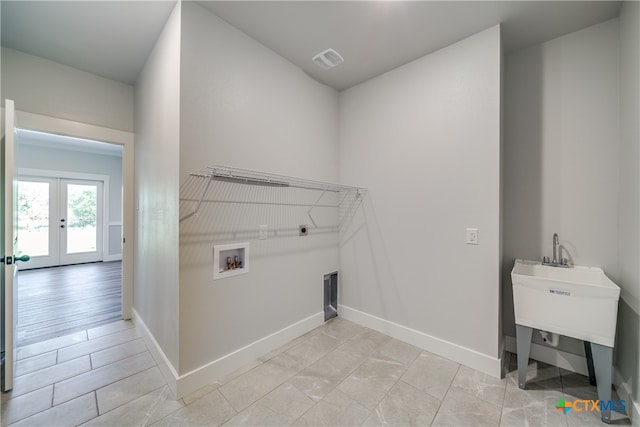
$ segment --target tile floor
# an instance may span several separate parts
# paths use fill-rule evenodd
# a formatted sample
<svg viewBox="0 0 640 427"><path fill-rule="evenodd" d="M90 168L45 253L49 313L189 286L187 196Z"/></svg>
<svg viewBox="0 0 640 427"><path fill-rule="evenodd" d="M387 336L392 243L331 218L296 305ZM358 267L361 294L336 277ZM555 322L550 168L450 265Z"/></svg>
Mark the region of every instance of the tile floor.
<svg viewBox="0 0 640 427"><path fill-rule="evenodd" d="M566 415L554 408L558 400L597 399L596 388L589 385L586 377L533 361L529 365L528 390L517 389L514 355L504 379L499 380L340 318L336 318L234 373L179 400L173 399L138 330L129 322L122 321L18 349L17 375L13 392L2 394L2 425L49 426L81 425L86 426L193 426L197 425L218 426L386 426L525 426L602 426L598 413L571 411ZM625 414L614 413L613 424L630 424Z"/></svg>

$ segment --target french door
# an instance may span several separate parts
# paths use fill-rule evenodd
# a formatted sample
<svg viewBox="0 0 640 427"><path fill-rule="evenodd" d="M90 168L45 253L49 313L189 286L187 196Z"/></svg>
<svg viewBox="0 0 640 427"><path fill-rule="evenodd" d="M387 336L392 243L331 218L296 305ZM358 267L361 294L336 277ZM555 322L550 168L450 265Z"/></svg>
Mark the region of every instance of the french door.
<svg viewBox="0 0 640 427"><path fill-rule="evenodd" d="M35 268L98 261L103 260L103 181L96 181L52 177L18 176L18 245L20 250L32 256L28 268Z"/></svg>

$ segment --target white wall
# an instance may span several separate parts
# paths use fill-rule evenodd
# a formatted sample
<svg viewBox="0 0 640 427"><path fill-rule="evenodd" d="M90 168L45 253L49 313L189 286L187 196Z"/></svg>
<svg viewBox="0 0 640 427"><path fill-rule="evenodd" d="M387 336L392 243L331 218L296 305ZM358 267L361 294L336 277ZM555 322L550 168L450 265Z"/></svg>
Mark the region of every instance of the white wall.
<svg viewBox="0 0 640 427"><path fill-rule="evenodd" d="M621 301L619 308L616 365L620 373L622 384L618 386L622 398L626 398L628 402L634 400L634 410L627 410L634 415L634 424L640 424L640 189L640 46L640 3L627 1L623 3L620 15L620 85L621 141L619 163L620 178L618 212L619 216L618 245L618 283L621 288Z"/></svg>
<svg viewBox="0 0 640 427"><path fill-rule="evenodd" d="M558 232L563 257L567 257L572 264L602 267L613 280L617 279L618 212L619 167L618 38L618 20L614 19L527 49L507 55L505 68L504 223L503 290L504 326L506 335L515 337L515 331L510 273L515 258L540 260L543 255L552 256L552 235ZM584 354L582 342L562 337L560 348L575 354ZM534 342L541 343L538 334L534 334Z"/></svg>
<svg viewBox="0 0 640 427"><path fill-rule="evenodd" d="M178 365L178 212L179 168L180 114L180 4L177 4L137 80L135 98L135 152L136 234L134 254L135 275L134 284L134 308L175 370Z"/></svg>
<svg viewBox="0 0 640 427"><path fill-rule="evenodd" d="M186 1L183 5L181 88L181 183L185 183L189 173L212 164L221 164L319 180L336 181L338 176L337 126L338 99L335 91L312 80L297 67L193 2ZM204 204L199 217L180 223L180 373L187 373L297 322L319 314L322 310L323 274L338 270L337 234L312 232L306 239L297 236L298 224L309 223L305 208L273 205ZM213 244L251 241L251 265L249 274L213 281ZM209 194L209 198L235 198L246 201L309 203L310 193L244 185L217 185ZM271 235L268 240L257 240L259 224L267 224L271 233L278 231L278 237Z"/></svg>
<svg viewBox="0 0 640 427"><path fill-rule="evenodd" d="M14 99L18 110L126 131L133 131L133 120L134 90L132 86L117 82L48 60L3 47L1 48L2 62L1 77L2 99Z"/></svg>
<svg viewBox="0 0 640 427"><path fill-rule="evenodd" d="M109 205L108 217L103 220L107 223L122 223L122 157L50 148L30 144L29 138L24 136L19 138L16 151L16 164L18 168L26 168L62 171L78 173L87 173L109 175L109 193L108 197ZM120 255L122 251L121 225L117 227L109 227L108 250L103 256Z"/></svg>
<svg viewBox="0 0 640 427"><path fill-rule="evenodd" d="M341 93L340 132L340 178L342 182L365 186L369 191L362 210L352 226L352 234L344 240L341 249L341 276L340 304L364 313L415 331L423 338L423 345L445 356L499 376L500 208L500 66L501 58L500 27L494 27ZM465 245L466 227L479 228L479 246Z"/></svg>

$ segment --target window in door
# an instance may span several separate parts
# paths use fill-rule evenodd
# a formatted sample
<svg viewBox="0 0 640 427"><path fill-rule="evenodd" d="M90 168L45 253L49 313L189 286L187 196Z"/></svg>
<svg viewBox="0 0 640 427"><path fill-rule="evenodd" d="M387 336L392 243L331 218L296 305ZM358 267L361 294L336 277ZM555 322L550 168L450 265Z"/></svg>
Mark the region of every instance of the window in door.
<svg viewBox="0 0 640 427"><path fill-rule="evenodd" d="M102 182L96 181L84 181L60 179L62 210L59 221L60 249L60 264L70 264L82 262L98 261L102 259L102 238L103 234L102 219Z"/></svg>
<svg viewBox="0 0 640 427"><path fill-rule="evenodd" d="M18 183L18 249L32 257L29 268L33 268L89 262L103 260L103 183L99 181L38 177L20 177Z"/></svg>
<svg viewBox="0 0 640 427"><path fill-rule="evenodd" d="M56 209L55 199L56 179L21 177L18 182L17 195L18 214L17 219L17 250L21 253L29 254L33 260L42 266L53 262L54 243L56 243L55 228L51 226L53 221L52 214ZM30 262L27 267L32 268L34 264Z"/></svg>

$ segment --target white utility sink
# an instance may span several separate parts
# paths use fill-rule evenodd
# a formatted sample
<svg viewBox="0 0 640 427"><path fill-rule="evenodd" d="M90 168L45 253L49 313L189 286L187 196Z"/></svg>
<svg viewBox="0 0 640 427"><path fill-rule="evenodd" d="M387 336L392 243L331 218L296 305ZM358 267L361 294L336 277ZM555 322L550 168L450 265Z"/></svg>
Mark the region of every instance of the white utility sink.
<svg viewBox="0 0 640 427"><path fill-rule="evenodd" d="M585 341L610 347L614 347L618 302L621 289L605 275L602 269L593 267L573 266L566 268L543 265L539 262L516 260L511 274L512 278L515 315L516 324L580 339Z"/></svg>

